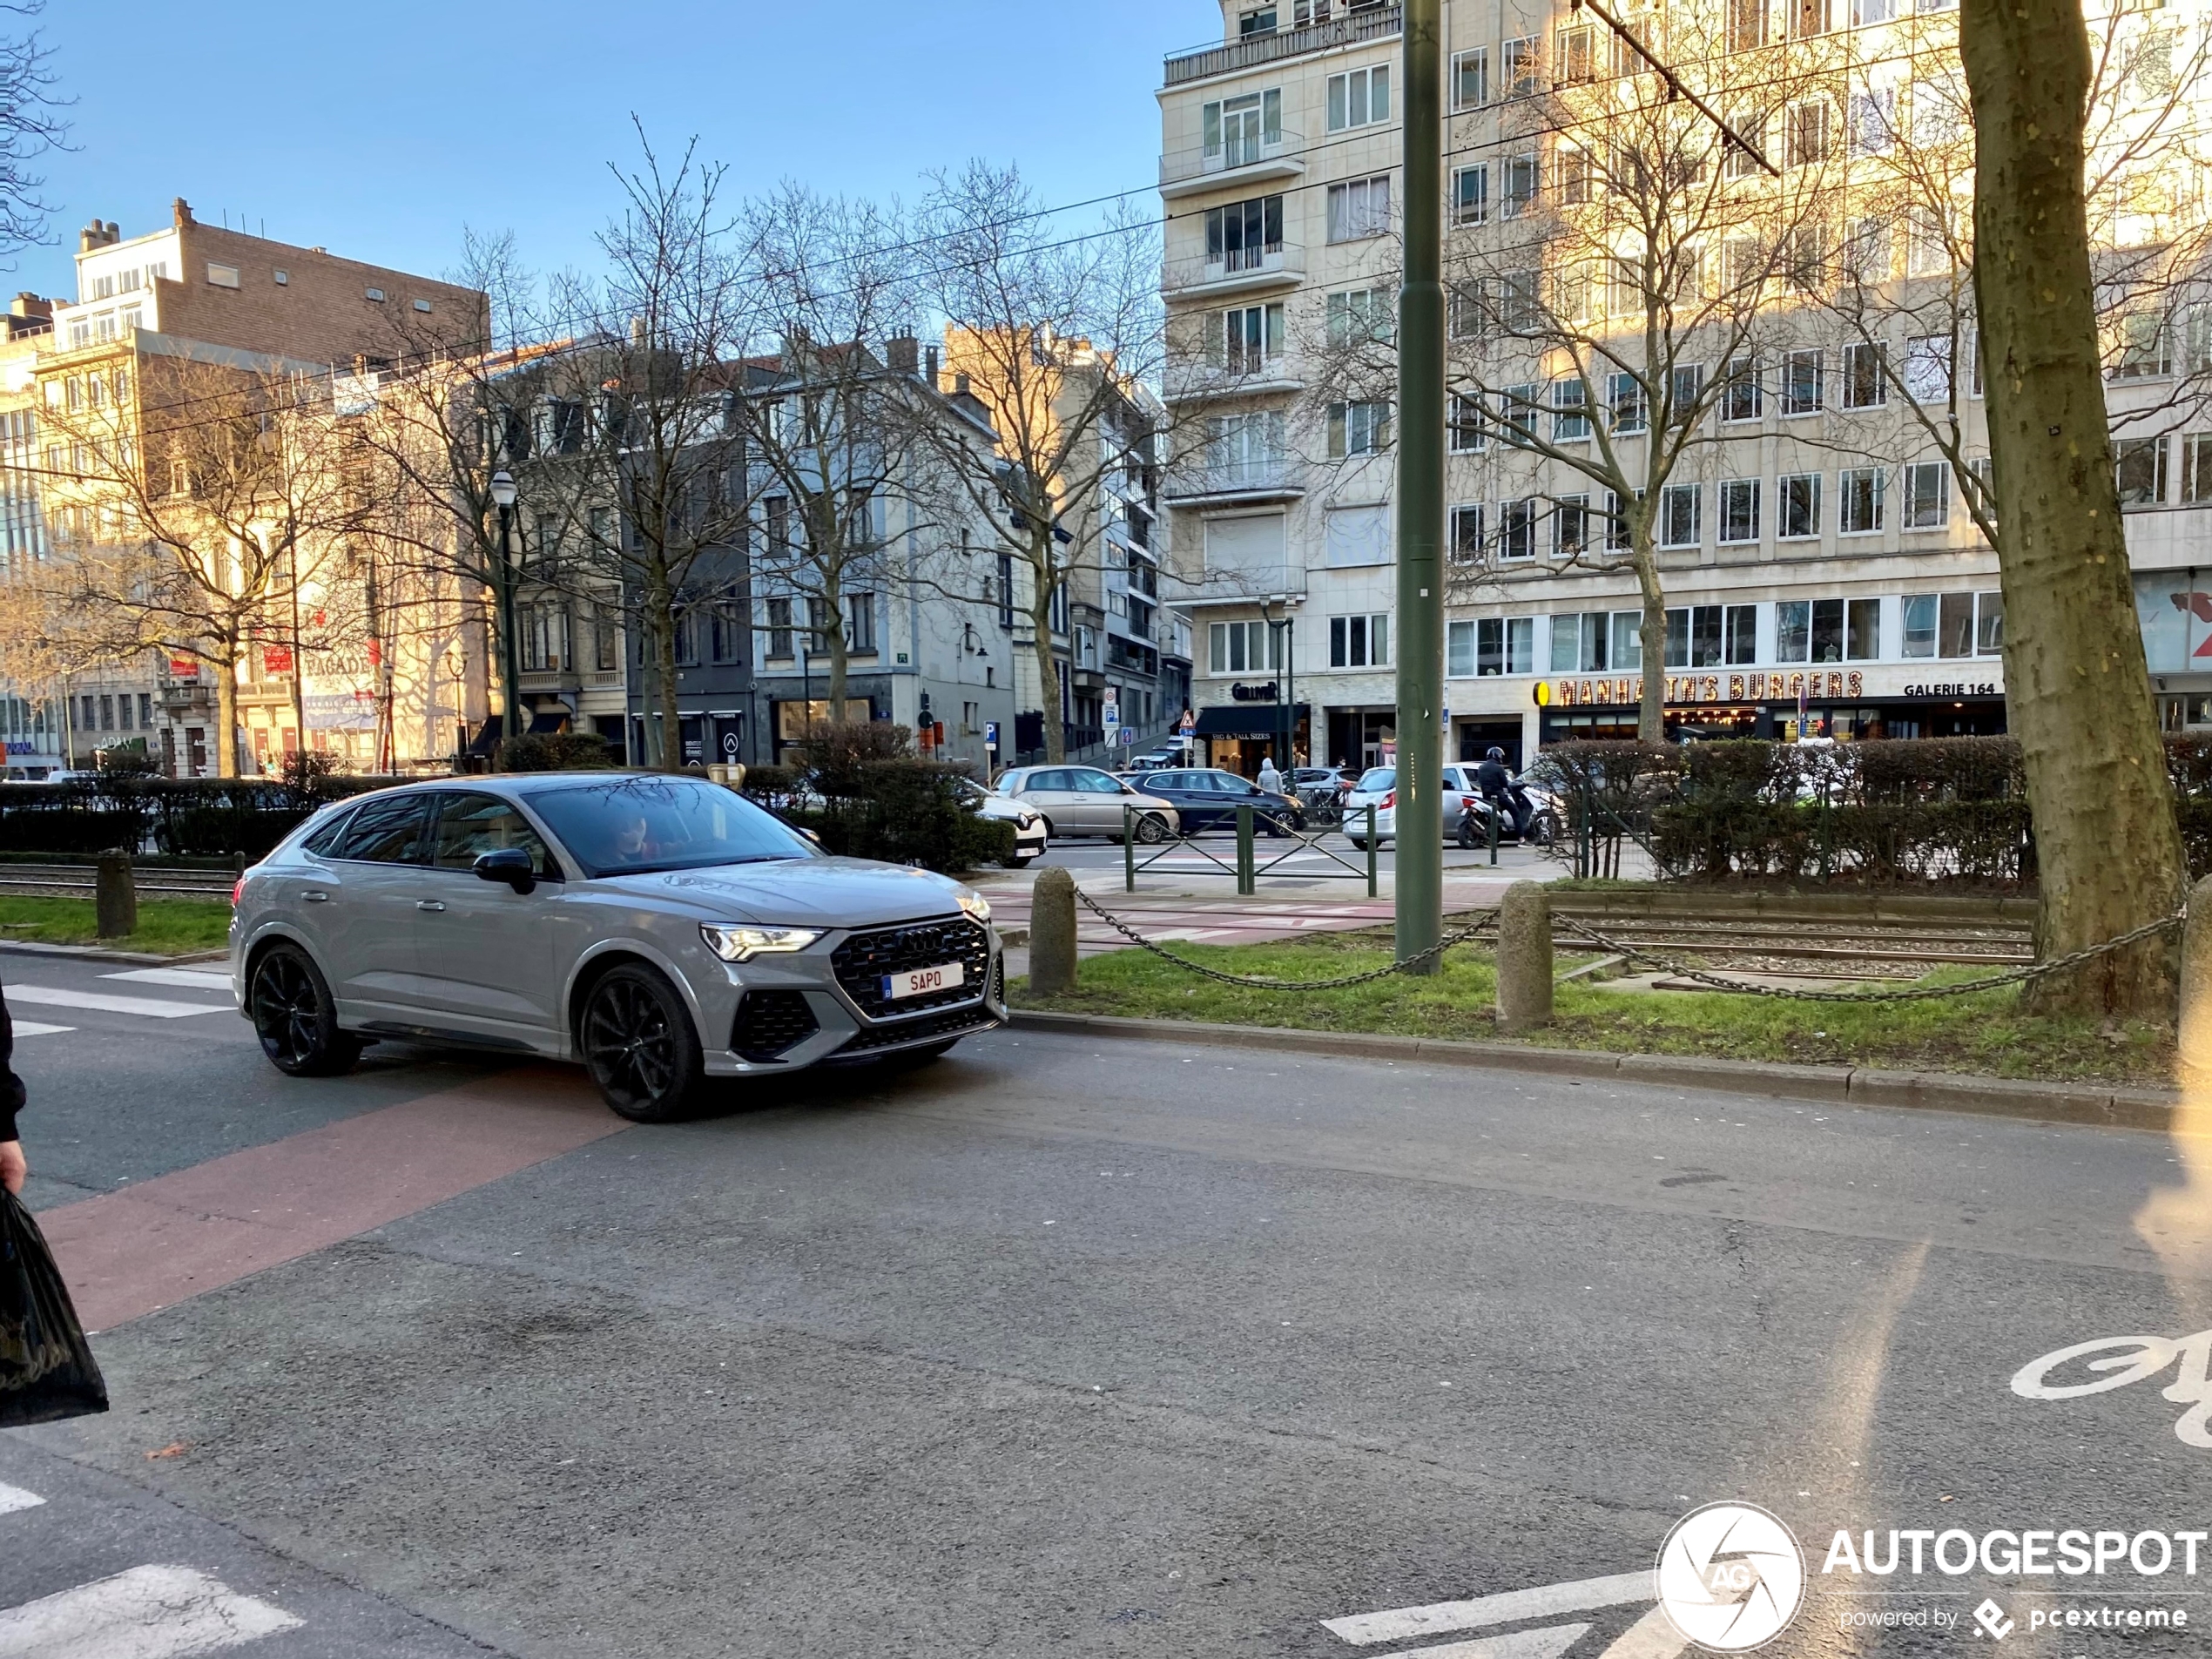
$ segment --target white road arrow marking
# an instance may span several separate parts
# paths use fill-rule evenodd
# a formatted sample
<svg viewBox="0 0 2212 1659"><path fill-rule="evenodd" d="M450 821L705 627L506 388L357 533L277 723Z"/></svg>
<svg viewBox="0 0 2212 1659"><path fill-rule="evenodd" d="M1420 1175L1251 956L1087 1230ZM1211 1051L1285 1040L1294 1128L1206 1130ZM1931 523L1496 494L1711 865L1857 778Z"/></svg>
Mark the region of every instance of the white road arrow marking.
<svg viewBox="0 0 2212 1659"><path fill-rule="evenodd" d="M150 1564L0 1612L0 1659L181 1659L235 1647L301 1625L302 1620L272 1603L233 1592L219 1580L187 1567Z"/></svg>
<svg viewBox="0 0 2212 1659"><path fill-rule="evenodd" d="M41 1506L46 1501L39 1494L0 1483L0 1515Z"/></svg>
<svg viewBox="0 0 2212 1659"><path fill-rule="evenodd" d="M1559 1659L1590 1626L1587 1622L1541 1628L1418 1649L1399 1650L1379 1659Z"/></svg>

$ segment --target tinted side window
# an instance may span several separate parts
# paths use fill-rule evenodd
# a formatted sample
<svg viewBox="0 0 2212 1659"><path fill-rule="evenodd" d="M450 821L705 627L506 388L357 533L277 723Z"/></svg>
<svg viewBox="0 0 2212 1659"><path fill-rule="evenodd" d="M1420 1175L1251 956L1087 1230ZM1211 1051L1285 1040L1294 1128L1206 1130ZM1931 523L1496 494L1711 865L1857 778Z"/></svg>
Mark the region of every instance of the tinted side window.
<svg viewBox="0 0 2212 1659"><path fill-rule="evenodd" d="M1089 769L1079 769L1072 772L1073 782L1066 786L1080 791L1095 792L1120 793L1121 786L1117 781L1104 772Z"/></svg>
<svg viewBox="0 0 2212 1659"><path fill-rule="evenodd" d="M342 809L333 813L328 822L318 828L302 843L303 850L319 857L334 857L334 850L338 845L352 817L351 809Z"/></svg>
<svg viewBox="0 0 2212 1659"><path fill-rule="evenodd" d="M1070 791L1077 786L1071 781L1072 774L1064 770L1051 769L1037 772L1030 776L1024 787L1035 791Z"/></svg>
<svg viewBox="0 0 2212 1659"><path fill-rule="evenodd" d="M1175 790L1187 789L1190 786L1190 775L1182 772L1158 772L1142 786L1148 788L1155 787Z"/></svg>
<svg viewBox="0 0 2212 1659"><path fill-rule="evenodd" d="M347 860L397 864L421 863L430 796L415 794L369 802L357 811L333 856Z"/></svg>
<svg viewBox="0 0 2212 1659"><path fill-rule="evenodd" d="M489 794L441 794L433 862L438 868L467 871L484 853L518 846L530 853L533 870L540 878L558 880L561 873L542 838L511 803Z"/></svg>

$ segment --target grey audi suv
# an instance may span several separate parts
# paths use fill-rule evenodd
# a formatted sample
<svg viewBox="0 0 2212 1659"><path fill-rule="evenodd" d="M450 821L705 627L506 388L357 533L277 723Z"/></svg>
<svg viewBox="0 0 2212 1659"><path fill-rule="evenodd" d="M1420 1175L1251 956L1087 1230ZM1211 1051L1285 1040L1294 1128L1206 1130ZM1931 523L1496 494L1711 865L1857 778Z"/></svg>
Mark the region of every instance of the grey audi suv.
<svg viewBox="0 0 2212 1659"><path fill-rule="evenodd" d="M705 1078L788 1072L816 1064L933 1055L1005 1021L1000 947L983 897L950 879L919 869L826 855L799 833L725 786L685 775L563 773L455 779L378 792L323 810L239 880L229 935L234 995L273 1064L295 1076L341 1073L378 1037L451 1044L583 1062L615 1110L642 1122L683 1113Z"/></svg>

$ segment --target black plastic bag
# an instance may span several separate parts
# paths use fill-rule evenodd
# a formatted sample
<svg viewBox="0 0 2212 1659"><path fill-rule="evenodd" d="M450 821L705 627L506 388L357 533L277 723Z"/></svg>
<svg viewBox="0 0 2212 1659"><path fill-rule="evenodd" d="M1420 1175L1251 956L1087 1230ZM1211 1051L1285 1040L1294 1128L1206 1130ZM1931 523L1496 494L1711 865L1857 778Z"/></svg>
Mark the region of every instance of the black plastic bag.
<svg viewBox="0 0 2212 1659"><path fill-rule="evenodd" d="M0 1188L0 1427L19 1426L108 1411L107 1390L54 1260L32 1217L15 1196Z"/></svg>

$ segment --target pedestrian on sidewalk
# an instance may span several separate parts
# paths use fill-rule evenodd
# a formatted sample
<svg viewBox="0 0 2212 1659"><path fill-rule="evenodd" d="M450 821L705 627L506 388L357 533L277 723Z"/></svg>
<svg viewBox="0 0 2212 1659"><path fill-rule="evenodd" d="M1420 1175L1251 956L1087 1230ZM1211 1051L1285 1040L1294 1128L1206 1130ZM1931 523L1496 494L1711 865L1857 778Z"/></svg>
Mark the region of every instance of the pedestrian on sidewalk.
<svg viewBox="0 0 2212 1659"><path fill-rule="evenodd" d="M27 1160L18 1136L16 1115L26 1102L26 1090L19 1077L12 1070L12 1022L5 1004L3 992L0 992L0 1186L11 1195L20 1195L28 1174Z"/></svg>
<svg viewBox="0 0 2212 1659"><path fill-rule="evenodd" d="M1283 780L1271 752L1263 757L1257 779L1258 786L1262 791L1271 793L1282 793Z"/></svg>

